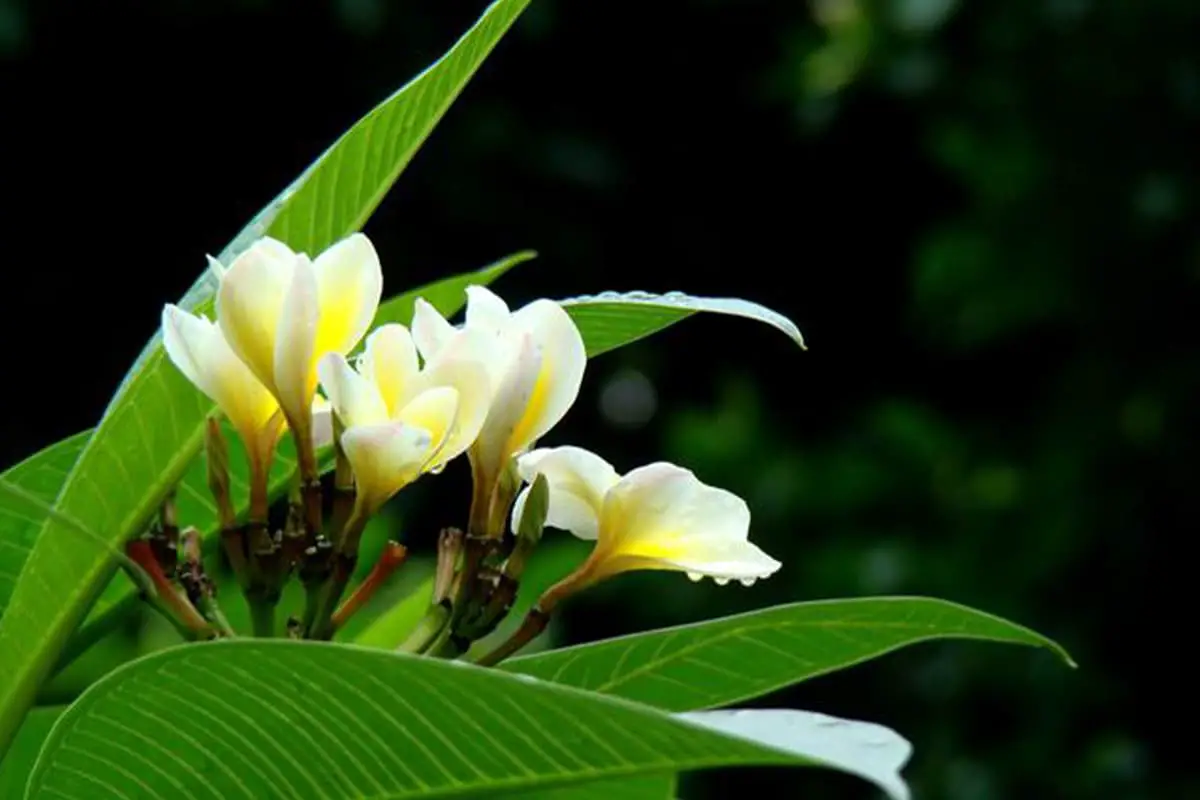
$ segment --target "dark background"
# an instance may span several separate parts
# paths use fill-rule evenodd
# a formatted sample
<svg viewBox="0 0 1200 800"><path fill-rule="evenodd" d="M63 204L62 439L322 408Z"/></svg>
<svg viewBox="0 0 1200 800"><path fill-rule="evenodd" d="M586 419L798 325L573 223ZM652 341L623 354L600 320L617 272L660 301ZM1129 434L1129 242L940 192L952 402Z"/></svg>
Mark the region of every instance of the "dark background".
<svg viewBox="0 0 1200 800"><path fill-rule="evenodd" d="M749 591L662 573L625 576L572 603L561 634L571 642L793 600L894 593L938 595L1007 616L1061 640L1082 666L1073 672L1040 651L972 643L928 644L761 701L885 722L916 745L908 774L919 798L1166 798L1200 793L1186 718L1190 697L1189 545L1200 517L1190 467L1200 369L1193 356L1200 254L1197 226L1200 4L1180 1L735 0L533 1L366 228L383 255L390 293L531 246L542 254L496 286L513 303L617 288L743 296L773 306L798 322L812 349L802 353L770 329L737 319L699 318L592 363L577 409L546 443L574 442L601 451L622 470L665 456L746 497L755 511L754 538L786 567ZM162 303L176 300L237 230L355 119L439 55L477 18L485 3L430 0L76 2L0 0L0 179L4 197L7 396L0 446L6 464L96 421L124 371L156 327ZM816 773L742 772L694 777L680 791L687 798L729 796L775 785L773 796L870 797L856 782Z"/></svg>

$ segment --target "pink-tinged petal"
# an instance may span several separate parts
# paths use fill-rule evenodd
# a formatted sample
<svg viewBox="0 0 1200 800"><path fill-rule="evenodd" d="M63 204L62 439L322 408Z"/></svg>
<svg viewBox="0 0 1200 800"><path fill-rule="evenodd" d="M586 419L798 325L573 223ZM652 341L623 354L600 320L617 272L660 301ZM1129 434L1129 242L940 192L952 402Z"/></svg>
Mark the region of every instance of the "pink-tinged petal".
<svg viewBox="0 0 1200 800"><path fill-rule="evenodd" d="M429 303L422 298L416 298L412 323L412 334L415 345L423 359L427 362L437 356L440 351L455 334L456 328L450 323Z"/></svg>
<svg viewBox="0 0 1200 800"><path fill-rule="evenodd" d="M382 288L382 272L378 255L368 238L360 233L355 233L336 243L319 255L313 263L320 313L313 355L318 358L329 352L346 354L357 345L367 331L380 303Z"/></svg>
<svg viewBox="0 0 1200 800"><path fill-rule="evenodd" d="M390 416L377 388L372 382L355 371L341 354L331 353L323 357L317 366L321 384L330 403L345 427L351 427L380 424L389 421Z"/></svg>
<svg viewBox="0 0 1200 800"><path fill-rule="evenodd" d="M513 451L519 451L533 444L562 419L578 397L587 360L586 352L582 337L574 322L562 307L550 300L537 300L513 314L513 327L531 337L540 350L542 356L539 371L525 411L512 436Z"/></svg>
<svg viewBox="0 0 1200 800"><path fill-rule="evenodd" d="M386 405L389 416L394 417L415 392L419 369L419 365L416 348L411 335L405 326L393 323L380 326L368 336L365 350L359 362L359 371L365 377L375 383Z"/></svg>
<svg viewBox="0 0 1200 800"><path fill-rule="evenodd" d="M319 450L333 444L333 406L324 396L317 395L313 402L312 412L313 444L315 449Z"/></svg>
<svg viewBox="0 0 1200 800"><path fill-rule="evenodd" d="M342 436L342 445L355 476L359 502L369 514L374 512L395 493L419 476L421 468L427 459L432 442L429 432L394 421L377 425L359 426L347 429Z"/></svg>

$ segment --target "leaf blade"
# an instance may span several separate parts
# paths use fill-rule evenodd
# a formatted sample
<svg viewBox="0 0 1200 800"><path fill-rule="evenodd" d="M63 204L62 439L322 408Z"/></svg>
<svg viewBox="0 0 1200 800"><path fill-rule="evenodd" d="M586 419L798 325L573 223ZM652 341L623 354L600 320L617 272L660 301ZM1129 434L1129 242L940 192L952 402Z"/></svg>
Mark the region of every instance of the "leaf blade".
<svg viewBox="0 0 1200 800"><path fill-rule="evenodd" d="M789 685L866 661L915 643L947 638L970 639L1036 646L1051 650L1073 666L1070 656L1057 643L1022 626L964 606L937 599L897 597L797 603L705 622L634 635L513 659L501 665L502 669L679 712L710 708L753 698Z"/></svg>
<svg viewBox="0 0 1200 800"><path fill-rule="evenodd" d="M760 764L844 767L756 741L752 730L730 736L700 722L677 718L650 708L487 669L336 644L277 640L227 640L162 651L127 664L89 688L56 724L33 770L27 796L71 795L103 786L107 796L175 797L181 780L216 797L410 798L577 787L592 781L630 779L695 768ZM68 742L88 741L86 757ZM259 666L271 663L270 678Z"/></svg>
<svg viewBox="0 0 1200 800"><path fill-rule="evenodd" d="M736 298L717 298L694 296L679 292L660 294L635 291L626 293L608 292L565 299L558 301L572 317L584 335L588 356L593 357L641 339L700 312L714 313L760 321L785 334L801 348L806 349L803 337L795 323L782 314L759 304Z"/></svg>

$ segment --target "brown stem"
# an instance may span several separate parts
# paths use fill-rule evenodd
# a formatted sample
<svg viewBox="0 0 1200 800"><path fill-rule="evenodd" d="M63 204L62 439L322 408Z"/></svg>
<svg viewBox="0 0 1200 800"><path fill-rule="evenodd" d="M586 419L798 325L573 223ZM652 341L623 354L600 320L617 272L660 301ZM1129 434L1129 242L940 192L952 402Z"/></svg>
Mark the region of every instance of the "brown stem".
<svg viewBox="0 0 1200 800"><path fill-rule="evenodd" d="M385 546L383 552L370 573L356 588L352 594L346 599L332 616L332 627L335 632L355 613L368 602L404 561L407 555L406 548L394 541L388 541Z"/></svg>
<svg viewBox="0 0 1200 800"><path fill-rule="evenodd" d="M144 540L136 540L129 543L126 548L127 555L149 575L156 594L156 600L159 607L181 630L194 638L211 638L216 632L178 588L168 580L149 543Z"/></svg>
<svg viewBox="0 0 1200 800"><path fill-rule="evenodd" d="M526 616L521 625L508 640L492 651L474 662L480 666L494 666L515 653L545 630L550 618L549 612L535 605Z"/></svg>

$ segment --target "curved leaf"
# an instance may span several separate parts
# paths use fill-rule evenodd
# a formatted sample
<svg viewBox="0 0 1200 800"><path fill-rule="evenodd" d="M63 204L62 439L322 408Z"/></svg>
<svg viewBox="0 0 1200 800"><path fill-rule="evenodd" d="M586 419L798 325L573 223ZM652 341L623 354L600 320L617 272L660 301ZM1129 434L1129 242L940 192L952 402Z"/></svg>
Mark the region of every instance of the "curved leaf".
<svg viewBox="0 0 1200 800"><path fill-rule="evenodd" d="M488 669L337 644L278 640L227 640L172 648L131 662L90 687L59 720L35 764L26 797L176 799L184 789L197 796L220 798L410 798L548 789L709 767L763 764L849 768L829 759L829 742L820 761L806 756L798 739L781 746L775 721L761 738L749 721L731 736L717 731L713 722L683 720L643 706Z"/></svg>
<svg viewBox="0 0 1200 800"><path fill-rule="evenodd" d="M756 303L734 298L706 298L675 292L660 294L635 291L626 293L606 292L596 295L575 297L559 301L573 318L584 337L589 357L615 349L652 334L699 312L706 312L743 317L768 324L785 334L801 347L805 348L804 339L795 323L783 315Z"/></svg>
<svg viewBox="0 0 1200 800"><path fill-rule="evenodd" d="M1048 648L1074 667L1066 650L1046 637L995 616L943 600L915 597L887 597L797 603L696 624L648 632L514 659L501 665L501 669L678 711L711 708L766 694L777 689L866 661L911 644L938 639L971 639Z"/></svg>

